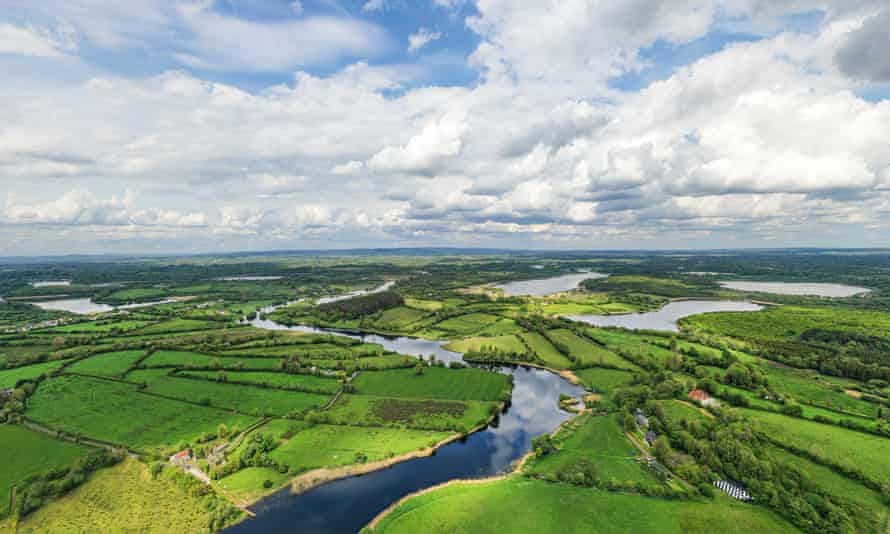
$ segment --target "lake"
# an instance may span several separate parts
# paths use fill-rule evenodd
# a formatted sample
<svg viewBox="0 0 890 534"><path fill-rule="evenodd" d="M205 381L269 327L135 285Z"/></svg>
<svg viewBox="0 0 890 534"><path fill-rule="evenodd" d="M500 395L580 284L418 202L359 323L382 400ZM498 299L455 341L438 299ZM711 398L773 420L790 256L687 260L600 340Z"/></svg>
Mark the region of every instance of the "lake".
<svg viewBox="0 0 890 534"><path fill-rule="evenodd" d="M762 310L762 306L743 301L716 301L690 300L688 301L677 301L669 303L659 310L651 312L636 313L617 315L587 315L569 316L570 319L596 326L605 327L609 326L630 329L640 329L679 332L678 322L681 318L702 313L721 312L745 312Z"/></svg>
<svg viewBox="0 0 890 534"><path fill-rule="evenodd" d="M124 310L171 303L182 301L176 298L140 303L135 303L117 306L113 306L94 302L88 298L80 298L78 299L64 299L41 302L33 302L31 303L45 310L64 311L77 314L92 314L106 312L116 310Z"/></svg>
<svg viewBox="0 0 890 534"><path fill-rule="evenodd" d="M545 296L565 291L576 289L581 282L587 279L603 278L609 275L592 272L583 272L564 275L555 277L512 282L496 285L497 288L503 289L505 295L510 296Z"/></svg>
<svg viewBox="0 0 890 534"><path fill-rule="evenodd" d="M870 292L868 288L829 283L798 283L776 282L738 281L724 281L719 284L726 288L741 291L803 296L813 296L842 298Z"/></svg>
<svg viewBox="0 0 890 534"><path fill-rule="evenodd" d="M65 299L40 302L31 303L45 310L64 311L77 314L90 314L111 311L115 308L109 305L96 303L88 298L79 298L77 299Z"/></svg>
<svg viewBox="0 0 890 534"><path fill-rule="evenodd" d="M71 281L63 280L56 281L41 281L31 282L30 285L35 288L50 287L66 287L71 285Z"/></svg>

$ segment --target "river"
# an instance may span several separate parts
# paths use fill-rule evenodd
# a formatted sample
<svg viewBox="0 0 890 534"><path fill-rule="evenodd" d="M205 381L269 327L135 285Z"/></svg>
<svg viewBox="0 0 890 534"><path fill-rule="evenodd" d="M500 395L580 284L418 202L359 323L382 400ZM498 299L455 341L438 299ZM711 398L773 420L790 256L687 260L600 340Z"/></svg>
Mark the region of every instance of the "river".
<svg viewBox="0 0 890 534"><path fill-rule="evenodd" d="M509 470L514 463L531 449L531 440L538 435L551 432L573 415L558 408L560 395L565 394L580 398L585 390L548 371L521 367L495 366L489 369L513 376L514 386L510 405L499 418L485 429L458 441L443 446L432 456L410 460L361 476L333 481L298 495L293 495L288 487L251 507L258 515L226 530L230 534L290 533L356 533L389 505L413 492L452 480L492 476ZM442 348L443 342L406 337L390 338L374 335L363 336L309 327L287 327L258 317L248 321L258 328L283 329L344 335L383 345L388 350L415 356L435 354L437 359L448 362L462 360L462 355Z"/></svg>

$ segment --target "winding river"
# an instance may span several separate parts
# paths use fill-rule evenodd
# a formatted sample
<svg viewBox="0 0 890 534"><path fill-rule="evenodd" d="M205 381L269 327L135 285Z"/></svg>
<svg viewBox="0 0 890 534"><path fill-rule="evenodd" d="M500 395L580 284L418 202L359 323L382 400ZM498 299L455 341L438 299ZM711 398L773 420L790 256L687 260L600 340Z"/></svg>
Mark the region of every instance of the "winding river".
<svg viewBox="0 0 890 534"><path fill-rule="evenodd" d="M356 533L379 513L404 496L447 481L491 476L509 471L514 463L529 451L533 437L552 432L573 415L558 408L561 393L580 398L585 391L552 372L527 367L491 366L490 370L512 375L514 386L510 405L493 423L483 430L441 447L433 456L408 460L388 468L360 476L335 480L295 496L288 487L252 506L257 516L225 530L230 534L291 533ZM381 345L387 350L409 355L428 357L432 355L445 362L462 361L462 355L444 348L446 342L407 337L387 337L304 326L287 326L262 318L277 307L270 307L261 310L254 318L244 321L258 328L341 335ZM712 302L691 301L672 303L657 312L612 317L606 320L619 326L675 330L678 317L711 311L752 311L761 308L748 302ZM561 276L559 281L520 288L534 293L551 291L556 286L576 286L580 279L596 277L596 273L579 273L569 280ZM593 322L592 316L573 318ZM389 283L377 291L390 287Z"/></svg>
<svg viewBox="0 0 890 534"><path fill-rule="evenodd" d="M365 475L333 481L295 496L286 488L256 504L252 509L258 516L225 530L230 534L288 533L356 533L389 505L409 494L450 480L487 477L508 471L514 463L531 449L531 440L538 435L552 432L572 415L558 408L560 395L565 394L580 398L585 390L550 372L522 367L496 366L489 369L513 376L513 392L510 406L488 427L461 440L443 446L432 456L409 460ZM360 336L331 330L299 326L289 327L258 317L247 321L255 327L344 335L383 345L385 349L416 356L435 354L437 359L448 362L461 360L463 355L442 348L444 342L405 337L391 338L375 335Z"/></svg>

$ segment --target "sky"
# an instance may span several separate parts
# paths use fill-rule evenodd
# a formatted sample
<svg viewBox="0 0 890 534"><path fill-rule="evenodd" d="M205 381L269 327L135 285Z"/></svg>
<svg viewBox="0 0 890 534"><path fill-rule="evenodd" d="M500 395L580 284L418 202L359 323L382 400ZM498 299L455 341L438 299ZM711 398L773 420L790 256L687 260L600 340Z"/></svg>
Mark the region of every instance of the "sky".
<svg viewBox="0 0 890 534"><path fill-rule="evenodd" d="M887 0L196 0L0 0L0 256L61 254L156 253L445 246L532 249L624 249L798 247L878 247L890 245L890 21Z"/></svg>

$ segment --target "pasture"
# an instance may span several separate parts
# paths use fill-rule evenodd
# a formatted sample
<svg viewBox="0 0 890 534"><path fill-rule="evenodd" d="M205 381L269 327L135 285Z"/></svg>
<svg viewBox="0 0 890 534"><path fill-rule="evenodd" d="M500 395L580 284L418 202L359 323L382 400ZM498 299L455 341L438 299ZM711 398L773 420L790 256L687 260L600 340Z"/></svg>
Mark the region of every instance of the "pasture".
<svg viewBox="0 0 890 534"><path fill-rule="evenodd" d="M762 507L723 500L712 502L688 501L672 501L531 480L519 476L500 481L454 485L426 493L401 504L379 523L375 531L380 534L395 534L423 532L464 532L478 534L498 534L506 532L522 534L624 534L630 532L657 532L663 534L709 534L720 532L781 534L799 532L774 513Z"/></svg>
<svg viewBox="0 0 890 534"><path fill-rule="evenodd" d="M220 423L230 427L245 428L258 419L209 407L188 404L139 392L135 386L119 382L76 376L63 376L42 382L29 402L28 416L38 422L55 429L141 450L171 447L182 441L189 441L206 433L215 432Z"/></svg>
<svg viewBox="0 0 890 534"><path fill-rule="evenodd" d="M88 447L54 439L20 425L0 425L0 444L3 448L4 464L0 474L0 517L5 516L10 504L9 500L11 488L21 483L31 476L36 475L55 469L69 466L77 459L86 455L90 451Z"/></svg>
<svg viewBox="0 0 890 534"><path fill-rule="evenodd" d="M357 393L378 396L487 401L498 401L509 397L511 386L509 376L477 368L453 369L431 367L424 369L423 375L417 375L413 369L367 372L360 373L353 381Z"/></svg>

